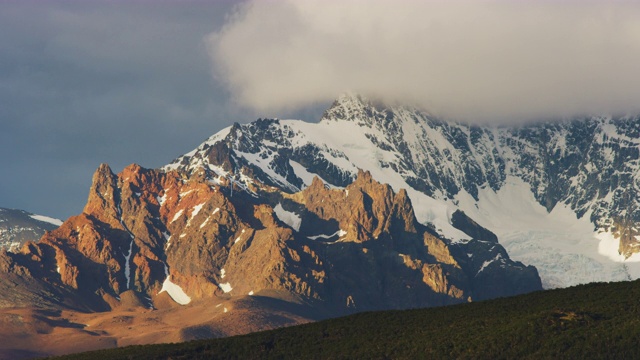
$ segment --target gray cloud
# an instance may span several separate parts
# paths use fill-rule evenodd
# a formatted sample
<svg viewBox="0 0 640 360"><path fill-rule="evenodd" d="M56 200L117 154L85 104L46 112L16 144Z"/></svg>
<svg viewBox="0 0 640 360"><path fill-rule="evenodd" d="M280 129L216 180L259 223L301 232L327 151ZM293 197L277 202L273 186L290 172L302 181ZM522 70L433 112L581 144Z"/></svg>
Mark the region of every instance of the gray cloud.
<svg viewBox="0 0 640 360"><path fill-rule="evenodd" d="M640 80L640 6L635 2L489 2L387 1L383 0L332 2L313 0L254 1L239 11L225 27L208 37L209 51L218 78L226 83L239 104L263 111L298 108L321 101L329 101L342 91L355 91L395 100L414 101L436 114L471 120L504 119L525 119L568 116L587 113L639 112Z"/></svg>
<svg viewBox="0 0 640 360"><path fill-rule="evenodd" d="M146 167L159 167L198 145L203 139L234 121L249 121L259 117L316 119L325 106L343 91L353 90L419 102L430 110L461 117L519 117L605 111L635 111L638 95L639 25L637 8L633 3L514 5L446 5L407 0L399 2L254 1L236 11L237 1L24 1L0 1L0 181L0 206L20 208L62 218L81 212L97 164L107 162L117 171L134 161ZM211 55L214 60L215 79L211 78Z"/></svg>
<svg viewBox="0 0 640 360"><path fill-rule="evenodd" d="M80 212L85 202L93 172L101 162L109 163L116 172L134 161L146 167L157 167L192 149L211 134L234 121L249 121L258 116L255 112L229 106L229 92L212 80L204 36L222 26L235 3L231 1L143 2L72 2L10 1L0 3L0 144L2 175L0 179L0 206L18 208L64 218Z"/></svg>

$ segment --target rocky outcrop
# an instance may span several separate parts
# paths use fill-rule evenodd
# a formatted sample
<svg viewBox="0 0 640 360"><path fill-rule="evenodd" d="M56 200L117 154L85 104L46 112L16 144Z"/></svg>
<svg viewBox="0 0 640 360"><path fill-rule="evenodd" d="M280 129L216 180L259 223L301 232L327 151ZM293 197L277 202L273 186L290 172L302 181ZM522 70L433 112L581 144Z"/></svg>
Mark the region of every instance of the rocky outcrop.
<svg viewBox="0 0 640 360"><path fill-rule="evenodd" d="M453 213L451 218L453 226L470 236L471 240L457 243L452 246L452 250L463 260L462 265L468 273L473 275L472 288L477 300L481 300L512 295L519 293L525 293L539 290L537 283L541 281L537 271L534 266L527 266L521 263L510 259L505 249L499 245L497 236L468 217L464 212L458 210ZM510 271L500 271L508 267Z"/></svg>
<svg viewBox="0 0 640 360"><path fill-rule="evenodd" d="M402 190L396 195L389 185L379 183L374 180L369 172L361 171L353 183L349 185L343 190L328 190L319 178L315 177L311 185L303 191L291 198L299 201L311 213L321 220L327 221L332 220L337 221L340 229L350 235L348 241L362 242L397 233L417 233L418 224L413 213L413 209L405 191Z"/></svg>
<svg viewBox="0 0 640 360"><path fill-rule="evenodd" d="M451 217L451 224L456 228L462 231L473 239L479 240L483 240L495 243L498 243L498 239L496 235L490 231L483 227L478 224L470 218L461 210L456 210Z"/></svg>

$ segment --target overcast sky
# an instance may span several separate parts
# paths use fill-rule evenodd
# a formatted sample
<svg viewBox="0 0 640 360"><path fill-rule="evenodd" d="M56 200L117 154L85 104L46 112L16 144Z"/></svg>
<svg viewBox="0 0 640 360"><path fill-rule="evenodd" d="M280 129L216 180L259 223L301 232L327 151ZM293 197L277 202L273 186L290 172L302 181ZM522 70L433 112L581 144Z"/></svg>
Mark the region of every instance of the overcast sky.
<svg viewBox="0 0 640 360"><path fill-rule="evenodd" d="M237 105L224 84L214 79L205 37L221 29L235 5L232 1L173 1L22 1L0 1L0 144L1 148L0 207L18 208L64 219L81 212L87 197L92 175L100 163L108 163L116 173L133 162L149 168L159 167L194 148L212 134L234 122L249 122L260 116L281 116L281 112L264 112ZM307 108L296 112L282 111L283 116L318 116Z"/></svg>
<svg viewBox="0 0 640 360"><path fill-rule="evenodd" d="M359 0L337 1L290 0L208 1L50 1L0 1L0 144L1 148L0 207L19 208L64 219L82 211L94 170L105 161L117 172L132 162L150 168L159 167L200 144L205 138L233 122L248 122L260 117L299 118L316 121L324 108L343 91L358 91L392 100L412 101L437 114L469 121L502 121L569 116L580 113L623 113L640 111L640 10L633 1L460 2Z"/></svg>

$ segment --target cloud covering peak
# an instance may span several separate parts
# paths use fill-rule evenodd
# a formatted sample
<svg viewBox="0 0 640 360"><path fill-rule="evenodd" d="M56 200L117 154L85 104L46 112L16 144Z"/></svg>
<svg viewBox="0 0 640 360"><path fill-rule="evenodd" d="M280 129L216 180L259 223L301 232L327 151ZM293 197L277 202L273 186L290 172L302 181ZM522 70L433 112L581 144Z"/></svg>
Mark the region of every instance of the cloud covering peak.
<svg viewBox="0 0 640 360"><path fill-rule="evenodd" d="M633 2L463 2L359 0L332 2L317 0L293 0L261 1L246 2L221 30L209 35L206 40L216 76L227 84L233 96L240 104L260 111L289 110L331 100L344 91L354 91L395 101L414 102L436 114L468 120L549 118L592 113L631 113L640 111L640 6Z"/></svg>

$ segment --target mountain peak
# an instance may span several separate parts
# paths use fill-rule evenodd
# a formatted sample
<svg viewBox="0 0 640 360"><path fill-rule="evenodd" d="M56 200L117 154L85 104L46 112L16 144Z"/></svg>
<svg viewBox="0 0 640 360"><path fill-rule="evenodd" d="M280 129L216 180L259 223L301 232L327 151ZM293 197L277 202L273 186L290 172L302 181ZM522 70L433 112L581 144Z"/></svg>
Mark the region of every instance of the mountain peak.
<svg viewBox="0 0 640 360"><path fill-rule="evenodd" d="M337 98L334 103L345 104L365 104L369 102L369 99L362 95L358 93L352 92L346 92L341 94L337 97Z"/></svg>
<svg viewBox="0 0 640 360"><path fill-rule="evenodd" d="M413 119L418 118L425 118L429 117L429 113L408 104L400 102L388 100L373 96L366 96L355 93L342 93L325 112L320 121L352 121L361 126L381 126L386 127L392 122L396 122L401 119L408 117Z"/></svg>
<svg viewBox="0 0 640 360"><path fill-rule="evenodd" d="M452 224L452 215L458 208L480 226L490 230L525 262L539 266L547 287L569 286L582 282L619 280L640 275L639 270L626 271L633 263L622 263L640 249L636 236L640 214L634 200L638 193L633 186L640 162L638 149L639 118L609 118L593 117L562 122L544 122L512 126L474 125L453 121L442 121L421 108L409 104L351 92L339 95L318 124L295 120L260 120L222 130L200 147L165 168L185 169L189 173L204 165L214 171L214 183L232 171L246 185L277 187L293 193L313 185L315 175L329 188L345 188L358 178L358 169L369 170L372 178L389 185L397 192L404 187L414 205L417 220L452 241L465 241L471 236ZM571 266L576 271L559 271L556 262L548 261L530 248L523 248L531 232L541 232L540 227L530 225L554 220L561 224L553 228L555 232L540 233L540 245L551 254L561 253L572 257ZM594 252L587 265L576 254L584 251L576 245L572 251L556 246L556 238L571 239L579 235L565 233L566 224L575 223L585 233L578 236L606 247L609 260L600 260L603 253ZM533 220L520 223L512 220L519 211L514 200L531 205L528 215ZM566 209L566 216L550 216L550 212L557 213ZM606 266L606 271L590 271L599 266ZM225 148L215 149L213 144L224 144ZM603 233L612 238L603 240Z"/></svg>
<svg viewBox="0 0 640 360"><path fill-rule="evenodd" d="M366 111L372 107L372 102L367 98L359 94L349 92L341 94L325 112L320 120L355 120L371 114L371 111Z"/></svg>

